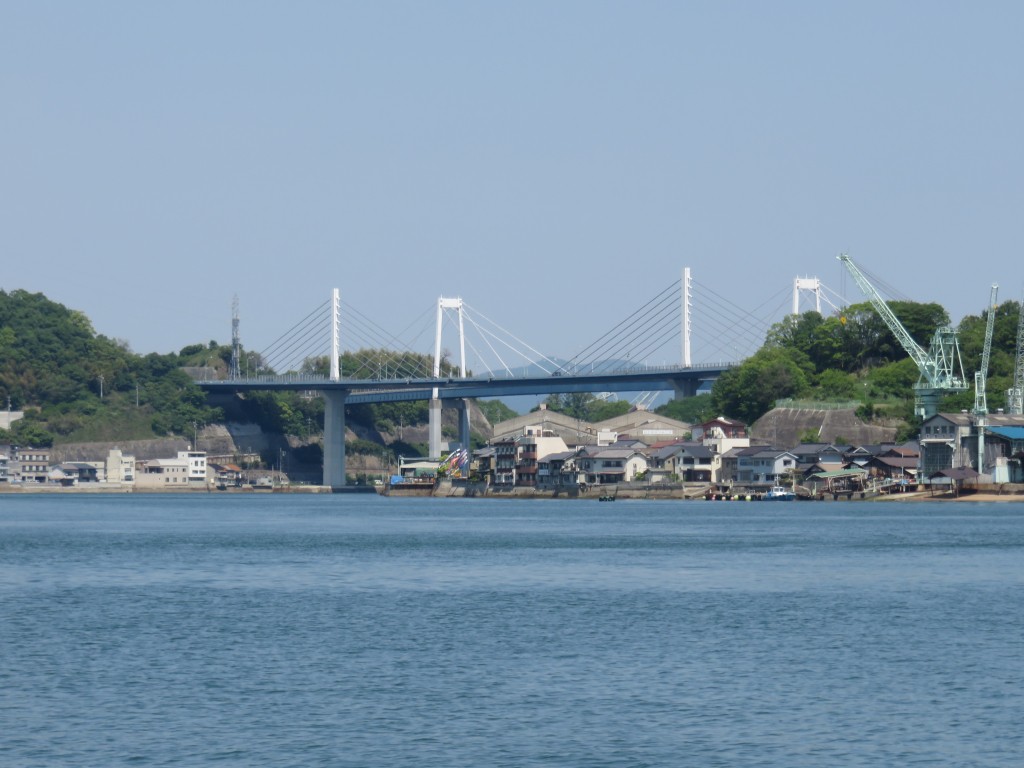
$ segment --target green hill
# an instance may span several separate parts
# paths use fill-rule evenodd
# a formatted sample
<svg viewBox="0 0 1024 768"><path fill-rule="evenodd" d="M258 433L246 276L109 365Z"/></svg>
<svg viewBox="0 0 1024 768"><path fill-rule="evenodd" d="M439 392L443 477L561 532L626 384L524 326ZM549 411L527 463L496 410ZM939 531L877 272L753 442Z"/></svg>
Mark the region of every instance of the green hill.
<svg viewBox="0 0 1024 768"><path fill-rule="evenodd" d="M168 436L190 437L202 426L234 421L258 424L264 432L296 436L296 459L314 465L320 463L318 437L323 430L323 400L298 393L255 392L212 400L193 382L188 369L204 369L206 375L225 376L232 349L216 343L188 345L177 353L138 355L127 344L96 334L87 316L37 294L16 290L0 293L0 406L26 413L8 432L0 429L0 441L36 445L147 439ZM349 407L346 421L359 437L348 444L352 454L375 453L384 443L406 456L424 452L425 446L402 440L404 433L417 434L415 428L427 422L427 403L395 403ZM362 350L344 355L342 365L348 376L368 377L378 369L376 358L386 352ZM402 365L430 369L431 361L425 356L405 353ZM308 370L327 372L327 359L310 359L303 366Z"/></svg>
<svg viewBox="0 0 1024 768"><path fill-rule="evenodd" d="M197 388L182 367L196 363L198 357L211 357L202 345L182 350L182 354L134 354L124 343L96 334L86 315L49 300L44 295L15 289L9 293L0 291L0 396L4 405L25 412L25 418L14 423L10 435L0 433L0 437L25 444L48 445L54 442L144 438L190 432L192 423L214 423L222 414L208 405L204 394Z"/></svg>

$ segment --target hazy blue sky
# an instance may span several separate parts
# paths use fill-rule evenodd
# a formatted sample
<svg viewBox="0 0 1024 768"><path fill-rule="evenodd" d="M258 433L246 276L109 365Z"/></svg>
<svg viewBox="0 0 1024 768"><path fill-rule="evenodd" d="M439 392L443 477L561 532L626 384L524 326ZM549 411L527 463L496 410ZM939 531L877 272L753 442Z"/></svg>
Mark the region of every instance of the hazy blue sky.
<svg viewBox="0 0 1024 768"><path fill-rule="evenodd" d="M1002 300L1021 297L1024 116L1024 3L864 2L172 2L6 2L0 5L0 288L39 291L90 316L98 332L127 340L138 353L173 351L193 342L229 341L232 296L239 296L243 343L258 350L340 287L343 298L397 334L444 296L459 296L536 347L567 357L607 329L597 310L636 309L690 267L695 280L748 307L790 287L795 276L812 276L860 301L834 256L843 251L912 300L940 302L958 319L983 311L991 282L1000 283Z"/></svg>

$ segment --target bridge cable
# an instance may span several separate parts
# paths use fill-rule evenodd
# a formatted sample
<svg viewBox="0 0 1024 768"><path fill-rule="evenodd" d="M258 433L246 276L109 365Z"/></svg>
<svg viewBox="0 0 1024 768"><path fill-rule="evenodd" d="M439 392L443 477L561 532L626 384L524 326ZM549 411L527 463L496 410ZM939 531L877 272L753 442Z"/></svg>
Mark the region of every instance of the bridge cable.
<svg viewBox="0 0 1024 768"><path fill-rule="evenodd" d="M330 302L325 302L287 331L269 346L259 353L261 358L267 360L276 361L276 356L288 353L282 351L285 344L290 344L297 335L307 330L310 324L314 322L320 322L323 318L315 318L316 314L328 306Z"/></svg>
<svg viewBox="0 0 1024 768"><path fill-rule="evenodd" d="M608 359L604 368L608 368L624 353L628 361L635 351L635 345L640 344L648 335L652 327L659 327L667 318L674 317L677 304L675 296L668 296L654 312L646 315L642 324L626 329L632 332L632 336L626 338L613 348L605 348L604 355Z"/></svg>
<svg viewBox="0 0 1024 768"><path fill-rule="evenodd" d="M610 348L618 352L625 346L619 339L625 333L635 331L636 327L630 323L639 315L643 314L650 317L648 310L653 306L658 306L662 308L659 312L659 316L667 302L674 302L678 294L678 289L681 281L676 281L673 285L656 296L604 334L590 345L570 359L570 364L574 366L586 365L587 362L595 363L597 357L608 357ZM607 361L602 370L612 365L612 361ZM615 348L609 346L614 343L618 343ZM647 320L642 327L647 327Z"/></svg>
<svg viewBox="0 0 1024 768"><path fill-rule="evenodd" d="M577 353L570 359L569 363L575 365L584 364L593 357L595 348L600 351L599 345L603 343L609 336L615 334L617 337L617 332L639 314L643 312L652 304L656 301L660 300L667 294L678 291L681 280L678 280L667 289L659 294L653 299L634 312L585 348Z"/></svg>

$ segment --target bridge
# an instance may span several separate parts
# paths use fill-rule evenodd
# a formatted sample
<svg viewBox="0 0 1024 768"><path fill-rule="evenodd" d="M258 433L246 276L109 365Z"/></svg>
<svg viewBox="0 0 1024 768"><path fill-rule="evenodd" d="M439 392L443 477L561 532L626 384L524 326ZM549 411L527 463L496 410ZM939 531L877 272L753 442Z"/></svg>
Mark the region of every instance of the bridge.
<svg viewBox="0 0 1024 768"><path fill-rule="evenodd" d="M329 303L316 309L250 361L241 350L237 302L233 314L233 356L229 378L199 381L200 386L210 392L239 392L261 390L320 392L325 402L323 484L337 490L345 485L345 407L352 404L429 400L429 451L434 459L442 455L441 410L444 401L458 409L460 446L469 447L469 418L466 400L473 398L570 393L641 393L671 392L676 397L694 396L700 387L737 364L743 353L750 355L764 342L764 331L778 314L752 319L749 311L710 304L713 342L731 347L737 359L693 364L694 285L689 269L684 270L681 278L568 361L549 358L468 308L462 299L440 298L437 303L432 371L410 363L406 354L412 348L384 331L358 310L350 309L343 324L339 290L335 289ZM356 359L354 370L341 371L343 325L360 347L376 346L377 357ZM459 367L442 366L442 336L446 319L458 327ZM682 363L656 366L631 361L644 360L678 342ZM793 313L797 313L801 291L815 290L820 311L820 283L797 277L792 294ZM489 350L499 363L480 362L473 373L467 365L467 340L482 362L481 348ZM478 330L483 342L475 347L465 332L467 324ZM502 359L514 352L519 364ZM703 295L718 296L710 288Z"/></svg>

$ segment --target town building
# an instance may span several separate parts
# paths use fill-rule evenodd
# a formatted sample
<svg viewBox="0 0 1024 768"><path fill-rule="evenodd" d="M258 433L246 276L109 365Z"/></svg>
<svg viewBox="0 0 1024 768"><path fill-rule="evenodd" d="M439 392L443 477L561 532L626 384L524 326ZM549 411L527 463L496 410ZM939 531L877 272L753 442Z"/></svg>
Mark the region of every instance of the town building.
<svg viewBox="0 0 1024 768"><path fill-rule="evenodd" d="M243 484L244 472L242 468L237 465L229 463L217 463L209 462L208 467L215 485L219 488L241 487Z"/></svg>
<svg viewBox="0 0 1024 768"><path fill-rule="evenodd" d="M94 463L86 462L65 462L51 468L47 476L47 482L68 487L83 484L94 484L100 482L99 471Z"/></svg>
<svg viewBox="0 0 1024 768"><path fill-rule="evenodd" d="M568 450L547 454L538 460L537 487L541 489L552 490L577 487L585 481L585 475L579 471L576 459L582 449L566 449Z"/></svg>
<svg viewBox="0 0 1024 768"><path fill-rule="evenodd" d="M647 460L645 455L635 448L623 448L594 446L581 451L576 461L579 469L585 476L585 482L589 485L612 484L622 482L630 482L647 469Z"/></svg>
<svg viewBox="0 0 1024 768"><path fill-rule="evenodd" d="M14 482L25 483L45 483L50 469L50 460L51 456L49 448L19 447L15 451L14 472Z"/></svg>
<svg viewBox="0 0 1024 768"><path fill-rule="evenodd" d="M797 466L797 456L790 451L772 447L755 446L745 449L740 449L736 455L736 471L735 482L743 484L777 484L784 478L792 476Z"/></svg>
<svg viewBox="0 0 1024 768"><path fill-rule="evenodd" d="M719 457L711 448L699 442L675 442L652 446L648 453L647 480L653 483L666 481L677 482L712 482Z"/></svg>
<svg viewBox="0 0 1024 768"><path fill-rule="evenodd" d="M493 483L499 486L534 487L538 486L538 477L541 457L551 454L568 451L568 447L562 437L551 430L544 429L543 424L532 424L524 427L522 435L510 436L493 442L495 463Z"/></svg>
<svg viewBox="0 0 1024 768"><path fill-rule="evenodd" d="M120 449L110 449L105 465L105 482L109 483L124 484L134 483L135 477L135 457L123 454Z"/></svg>
<svg viewBox="0 0 1024 768"><path fill-rule="evenodd" d="M627 437L648 446L670 440L682 440L690 436L692 429L690 424L672 419L638 407L626 413L594 424L593 428L600 434L615 434L613 441Z"/></svg>
<svg viewBox="0 0 1024 768"><path fill-rule="evenodd" d="M1024 425L1019 426L996 426L986 427L984 440L986 459L991 462L992 480L996 483L1024 483Z"/></svg>
<svg viewBox="0 0 1024 768"><path fill-rule="evenodd" d="M176 458L154 459L142 462L138 472L135 477L135 486L140 489L151 488L185 488L207 484L207 464L205 452L189 450L177 452Z"/></svg>

